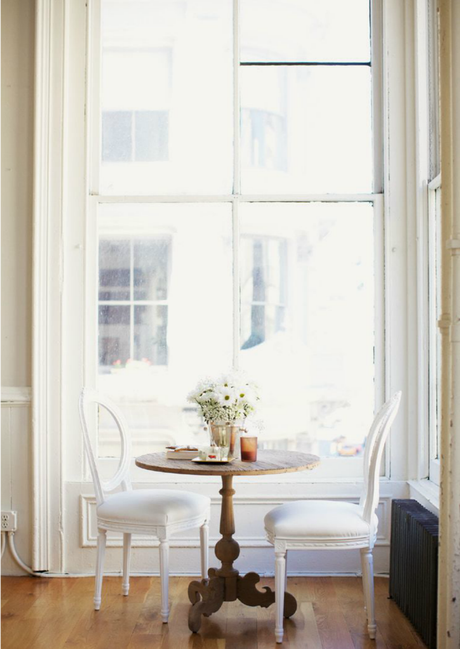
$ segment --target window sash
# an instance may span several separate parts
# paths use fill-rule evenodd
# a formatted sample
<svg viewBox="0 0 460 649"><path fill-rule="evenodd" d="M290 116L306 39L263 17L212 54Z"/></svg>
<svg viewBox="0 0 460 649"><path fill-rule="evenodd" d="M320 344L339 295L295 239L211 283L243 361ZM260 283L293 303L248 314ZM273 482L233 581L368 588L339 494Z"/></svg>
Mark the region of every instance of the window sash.
<svg viewBox="0 0 460 649"><path fill-rule="evenodd" d="M323 194L241 194L240 81L240 51L238 20L234 19L233 36L233 95L234 99L233 116L234 151L233 156L233 193L226 195L99 195L99 172L101 152L100 121L100 93L90 91L100 86L101 43L98 36L100 32L100 0L94 0L90 6L91 41L89 47L89 140L91 144L89 154L89 201L87 213L87 235L92 242L97 241L97 206L101 203L232 203L233 263L233 365L238 369L240 346L240 329L239 288L240 284L239 217L239 205L246 202L274 202L278 203L303 202L372 202L374 207L375 316L375 411L385 400L384 336L385 316L384 291L384 259L383 194L379 191L382 185L383 169L382 149L383 131L381 75L382 46L381 37L382 9L381 0L371 0L372 30L371 44L372 80L372 109L374 152L374 183L375 193ZM94 346L97 342L97 282L94 259L88 253L86 266L89 292L87 298L85 368L86 384L92 385L97 374L97 352ZM327 458L316 471L314 475L288 475L286 481L306 481L358 476L361 472L362 458ZM177 481L177 477L151 475L144 471L138 479L146 481ZM390 453L386 452L382 475L389 475ZM109 458L101 458L102 466L112 467L114 461ZM233 0L234 15L239 16L239 0ZM88 250L95 246L93 242Z"/></svg>

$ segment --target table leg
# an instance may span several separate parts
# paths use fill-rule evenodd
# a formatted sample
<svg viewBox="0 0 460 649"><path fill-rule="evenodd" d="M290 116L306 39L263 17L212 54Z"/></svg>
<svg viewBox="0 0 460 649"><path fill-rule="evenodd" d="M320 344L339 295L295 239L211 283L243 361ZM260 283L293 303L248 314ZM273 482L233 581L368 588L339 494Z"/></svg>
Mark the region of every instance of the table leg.
<svg viewBox="0 0 460 649"><path fill-rule="evenodd" d="M239 576L239 571L232 566L240 554L239 544L233 537L235 530L233 503L233 496L235 492L232 485L233 477L223 475L222 480L223 485L220 491L222 498L220 529L222 537L216 545L215 550L216 557L222 562L219 569L212 568L208 571L209 579L191 582L188 592L190 601L192 605L189 614L189 627L192 632L198 632L201 626L201 615L208 617L219 609L224 601L233 601L238 599L246 605L267 607L275 602L275 593L267 586L262 592L255 587L260 580L258 573L248 573L243 577ZM295 598L290 593L285 593L285 617L290 617L295 613L297 606Z"/></svg>

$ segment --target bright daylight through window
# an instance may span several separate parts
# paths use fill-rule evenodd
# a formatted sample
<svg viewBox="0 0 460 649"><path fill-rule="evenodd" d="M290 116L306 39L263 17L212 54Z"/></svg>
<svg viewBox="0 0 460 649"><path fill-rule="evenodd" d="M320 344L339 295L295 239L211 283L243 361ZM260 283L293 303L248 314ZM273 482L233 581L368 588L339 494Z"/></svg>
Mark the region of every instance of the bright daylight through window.
<svg viewBox="0 0 460 649"><path fill-rule="evenodd" d="M261 448L296 449L329 457L361 456L375 404L376 348L381 342L375 324L376 285L382 292L375 241L380 238L373 182L371 37L369 0L282 1L134 0L101 0L98 73L94 74L98 134L94 168L98 227L98 387L121 405L132 429L134 454L162 449L166 444L206 440L202 423L186 396L200 378L239 366L260 385L262 404L256 416L262 428L259 444ZM117 455L116 432L102 411L99 426L99 456Z"/></svg>

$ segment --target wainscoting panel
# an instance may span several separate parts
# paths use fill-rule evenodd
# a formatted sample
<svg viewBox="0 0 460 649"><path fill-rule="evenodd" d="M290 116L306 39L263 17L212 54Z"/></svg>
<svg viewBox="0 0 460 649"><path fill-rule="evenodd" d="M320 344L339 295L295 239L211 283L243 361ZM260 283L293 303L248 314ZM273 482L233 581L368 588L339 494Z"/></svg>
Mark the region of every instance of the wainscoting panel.
<svg viewBox="0 0 460 649"><path fill-rule="evenodd" d="M329 499L359 502L360 485L356 483L320 483L304 485L272 484L259 485L255 479L252 484L236 485L235 506L236 534L241 550L237 565L242 572L256 570L263 574L270 575L274 573L274 555L272 546L265 540L263 521L265 514L280 503L304 498ZM66 483L66 541L67 551L66 572L88 574L94 573L97 534L95 508L96 504L91 483ZM360 574L359 553L351 551L330 551L291 552L289 558L289 573L294 574ZM377 512L380 522L377 544L375 550L375 573L387 573L389 566L391 500L401 494L407 495L407 483L385 481L382 485L381 496ZM199 530L175 536L171 542L171 573L178 575L198 575L199 565ZM132 569L135 574L158 574L158 562L157 541L151 537L133 537L133 550ZM190 482L189 484L165 485L169 488L186 489L210 495L212 504L210 532L211 554L211 566L213 562L213 548L219 536L220 499L218 483L207 484ZM121 570L122 535L109 534L106 558L106 568L109 573L119 574ZM137 484L133 488L142 488L147 485Z"/></svg>
<svg viewBox="0 0 460 649"><path fill-rule="evenodd" d="M30 391L26 388L8 388L2 391L1 420L1 500L2 510L17 510L18 524L18 529L15 535L16 548L21 557L26 564L30 565L32 557L32 476L31 443ZM14 563L7 548L2 560L2 574L9 575L21 575L25 573Z"/></svg>

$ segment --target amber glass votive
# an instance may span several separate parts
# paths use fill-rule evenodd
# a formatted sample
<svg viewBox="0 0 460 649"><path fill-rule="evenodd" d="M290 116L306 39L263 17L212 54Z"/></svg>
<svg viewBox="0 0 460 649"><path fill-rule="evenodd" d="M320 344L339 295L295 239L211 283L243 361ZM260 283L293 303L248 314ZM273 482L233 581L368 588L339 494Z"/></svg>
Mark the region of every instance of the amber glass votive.
<svg viewBox="0 0 460 649"><path fill-rule="evenodd" d="M257 460L257 443L258 439L257 436L247 436L243 435L240 439L241 447L241 461L254 462Z"/></svg>

